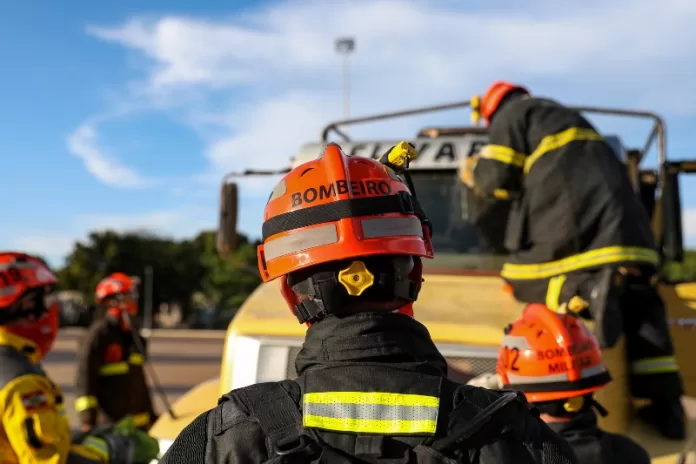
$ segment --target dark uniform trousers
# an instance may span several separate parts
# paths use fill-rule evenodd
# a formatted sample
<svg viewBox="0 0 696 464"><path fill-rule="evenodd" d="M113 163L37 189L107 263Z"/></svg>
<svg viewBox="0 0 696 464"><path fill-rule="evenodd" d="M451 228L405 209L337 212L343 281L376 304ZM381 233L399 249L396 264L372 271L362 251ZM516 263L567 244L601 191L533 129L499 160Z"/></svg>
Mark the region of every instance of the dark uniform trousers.
<svg viewBox="0 0 696 464"><path fill-rule="evenodd" d="M77 389L77 398L75 402L75 408L79 415L82 423L92 425L113 423L128 415L133 415L135 426L147 430L156 417L144 371L145 353L140 353L137 349L132 337L140 337L141 345L146 348L146 341L139 335L123 328L119 321L109 315L91 324L81 343L78 354Z"/></svg>
<svg viewBox="0 0 696 464"><path fill-rule="evenodd" d="M568 422L549 423L550 428L557 433L569 443L578 459L579 464L618 464L622 463L639 464L650 464L651 460L647 451L637 443L628 437L603 431L597 427L596 416L592 410L580 414Z"/></svg>
<svg viewBox="0 0 696 464"><path fill-rule="evenodd" d="M414 460L411 451L426 440L445 436L452 431L466 425L483 410L501 398L502 393L453 383L446 378L447 364L432 342L425 327L408 316L388 313L361 313L343 317L331 316L309 328L304 345L295 362L299 377L296 381L260 384L232 391L221 400L218 407L199 416L179 436L163 458L163 463L207 462L212 463L264 463L273 457L275 449L286 450L297 446L299 434L311 430L335 450L353 456L370 457L365 461L327 460L318 462L423 462ZM569 446L552 432L525 401L521 400L514 409L506 409L499 428L488 430L484 443L446 462L498 463L574 463L575 459ZM282 407L284 398L293 402L290 410ZM503 428L511 432L503 437Z"/></svg>
<svg viewBox="0 0 696 464"><path fill-rule="evenodd" d="M641 269L641 277L631 277L619 296L618 304L606 310L622 312L634 396L646 398L678 398L683 390L666 321L664 305L650 279L659 263L646 208L632 188L626 169L613 149L580 114L551 100L518 97L502 107L492 120L489 133L490 144L482 149L474 172L475 192L488 198L507 198L511 203L504 248L511 254L500 275L512 286L516 299L529 303L542 303L554 309L577 294L590 293L602 270L624 267Z"/></svg>

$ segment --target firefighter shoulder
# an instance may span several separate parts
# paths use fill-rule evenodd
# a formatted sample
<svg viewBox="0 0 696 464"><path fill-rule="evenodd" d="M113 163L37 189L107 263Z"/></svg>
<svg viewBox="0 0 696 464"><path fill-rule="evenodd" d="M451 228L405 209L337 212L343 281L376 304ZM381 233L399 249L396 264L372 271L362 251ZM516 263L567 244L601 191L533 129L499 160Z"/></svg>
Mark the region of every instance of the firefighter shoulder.
<svg viewBox="0 0 696 464"><path fill-rule="evenodd" d="M127 415L132 415L135 425L146 431L156 418L143 367L146 353L141 353L133 339L138 336L141 348L146 346L146 341L130 323L130 317L137 313L137 300L134 295L135 288L133 280L123 273L114 273L102 280L98 285L96 291L96 303L101 306L81 343L78 359L75 408L79 415L82 430L87 430L98 424L115 423Z"/></svg>
<svg viewBox="0 0 696 464"><path fill-rule="evenodd" d="M533 304L526 307L521 318L506 328L499 352L496 375L501 389L511 389L523 392L528 400L542 412L542 417L556 433L567 440L573 448L580 464L612 464L618 462L627 462L638 464L650 464L650 458L646 450L626 436L605 432L598 427L596 412L604 416L608 412L594 400L593 394L612 381L606 369L598 343L587 327L572 313L558 314L539 304Z"/></svg>
<svg viewBox="0 0 696 464"><path fill-rule="evenodd" d="M59 302L54 292L57 279L39 259L22 253L4 252L0 254L0 457L3 463L14 464L64 463L71 464L106 463L113 464L147 462L158 455L158 443L144 433L135 431L126 421L117 428L106 429L84 436L79 444L73 443L61 391L47 376L40 363L42 358L50 351L57 334L59 322Z"/></svg>
<svg viewBox="0 0 696 464"><path fill-rule="evenodd" d="M445 463L463 462L482 463L518 463L576 463L571 448L542 422L518 392L503 393L461 385L447 379L447 365L423 325L415 320L413 306L422 284L422 259L433 258L429 223L409 189L400 177L409 151L407 144L398 144L385 158L389 165L369 159L345 156L338 145L328 144L319 159L305 163L287 174L274 189L265 208L262 243L258 248L259 269L264 282L279 279L281 293L298 322L309 325L303 347L295 360L299 379L262 383L231 391L222 397L217 407L199 416L180 434L163 458L164 463L214 462L223 463L309 462L356 463L360 462Z"/></svg>

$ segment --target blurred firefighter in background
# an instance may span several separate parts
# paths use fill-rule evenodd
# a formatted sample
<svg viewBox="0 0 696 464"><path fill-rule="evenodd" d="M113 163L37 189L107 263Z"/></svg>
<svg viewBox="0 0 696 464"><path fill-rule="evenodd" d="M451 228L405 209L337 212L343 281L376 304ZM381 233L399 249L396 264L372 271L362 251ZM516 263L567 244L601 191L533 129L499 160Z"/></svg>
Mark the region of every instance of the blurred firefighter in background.
<svg viewBox="0 0 696 464"><path fill-rule="evenodd" d="M651 231L649 215L632 186L625 167L612 148L581 114L554 101L530 96L525 88L505 82L495 82L482 97L471 100L474 119L481 115L489 126L489 143L478 154L463 161L460 178L477 196L512 201L511 210L506 230L505 247L511 255L500 274L511 286L517 299L529 303L544 303L553 310L564 304L596 322L596 335L601 347L613 347L624 332L632 376L631 389L634 397L651 399L651 404L640 411L641 417L659 429L668 438L683 439L685 435L685 417L680 399L683 388L666 320L664 305L655 285L659 258Z"/></svg>
<svg viewBox="0 0 696 464"><path fill-rule="evenodd" d="M102 280L96 287L96 302L99 307L95 313L95 317L80 345L78 356L79 364L77 374L77 398L75 402L75 408L79 415L83 432L89 430L97 424L114 423L126 415L132 415L135 425L145 431L157 420L144 371L145 353L138 351L138 345L147 350L146 341L131 324L138 311L135 281L124 273L114 273ZM134 341L134 337L139 337L140 344Z"/></svg>
<svg viewBox="0 0 696 464"><path fill-rule="evenodd" d="M612 380L605 366L599 344L585 325L573 313L557 314L541 304L532 304L526 307L521 318L506 328L499 352L496 374L485 374L471 380L468 384L495 389L510 389L523 392L530 403L534 404L541 413L541 417L555 432L568 441L576 455L580 464L611 464L621 462L629 462L633 464L650 464L651 460L647 451L629 437L604 431L597 426L597 413L605 417L608 413L594 398L594 393L605 387Z"/></svg>
<svg viewBox="0 0 696 464"><path fill-rule="evenodd" d="M149 462L157 456L159 450L157 441L135 428L129 416L113 426L93 430L73 442L60 388L48 378L41 365L41 361L51 350L58 333L60 304L55 293L56 277L40 259L21 253L3 251L0 255L0 462L10 464L56 463L75 464L126 464Z"/></svg>

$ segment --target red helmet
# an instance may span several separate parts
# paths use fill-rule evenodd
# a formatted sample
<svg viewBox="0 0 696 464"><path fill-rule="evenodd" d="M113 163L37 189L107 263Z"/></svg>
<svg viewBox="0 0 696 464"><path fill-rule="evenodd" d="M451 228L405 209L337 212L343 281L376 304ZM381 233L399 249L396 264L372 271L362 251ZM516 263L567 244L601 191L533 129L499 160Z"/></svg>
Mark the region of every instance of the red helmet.
<svg viewBox="0 0 696 464"><path fill-rule="evenodd" d="M60 305L54 291L57 280L55 276L42 261L29 255L17 252L0 252L0 329L32 341L36 344L42 356L46 355L50 350L55 340L59 327Z"/></svg>
<svg viewBox="0 0 696 464"><path fill-rule="evenodd" d="M378 277L367 266L367 261L383 256L401 256L415 264L403 285L413 290L412 302L420 289L422 265L419 258L433 258L433 251L428 228L424 218L420 218L413 205L415 200L405 183L389 168L377 161L357 156L346 156L338 145L329 143L319 158L296 167L283 178L273 191L265 209L263 229L263 244L258 247L259 270L264 283L281 277L281 291L291 309L298 315L295 295L288 283L288 275L328 263L347 261L351 264L337 274L336 279L345 289L348 295L359 295L378 283ZM412 149L404 142L391 149L394 153ZM404 312L412 312L410 304Z"/></svg>
<svg viewBox="0 0 696 464"><path fill-rule="evenodd" d="M588 328L574 314L558 314L541 304L531 304L525 308L522 317L507 328L501 344L497 366L497 370L504 388L522 391L530 403L545 402L580 397L599 390L612 380L604 364L601 351L597 341Z"/></svg>
<svg viewBox="0 0 696 464"><path fill-rule="evenodd" d="M123 310L134 315L137 311L137 299L135 296L136 285L133 279L124 273L117 272L108 276L98 283L96 290L96 302L100 304L111 298L121 300L119 306L123 305Z"/></svg>
<svg viewBox="0 0 696 464"><path fill-rule="evenodd" d="M490 124L490 120L493 115L498 109L500 104L505 97L514 91L523 91L527 93L529 92L524 87L504 81L497 81L492 84L481 98L474 97L472 105L474 114L480 114L483 118L486 124Z"/></svg>

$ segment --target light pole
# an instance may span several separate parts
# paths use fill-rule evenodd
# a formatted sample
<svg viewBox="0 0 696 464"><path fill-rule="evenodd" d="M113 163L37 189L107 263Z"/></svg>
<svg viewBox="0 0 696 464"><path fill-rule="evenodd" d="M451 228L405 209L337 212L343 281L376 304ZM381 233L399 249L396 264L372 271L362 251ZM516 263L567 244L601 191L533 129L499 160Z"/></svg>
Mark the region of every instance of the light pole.
<svg viewBox="0 0 696 464"><path fill-rule="evenodd" d="M349 57L351 53L355 50L355 39L351 38L340 38L335 41L335 48L337 52L343 56L343 119L349 119L349 108L350 86L349 80L350 76Z"/></svg>

